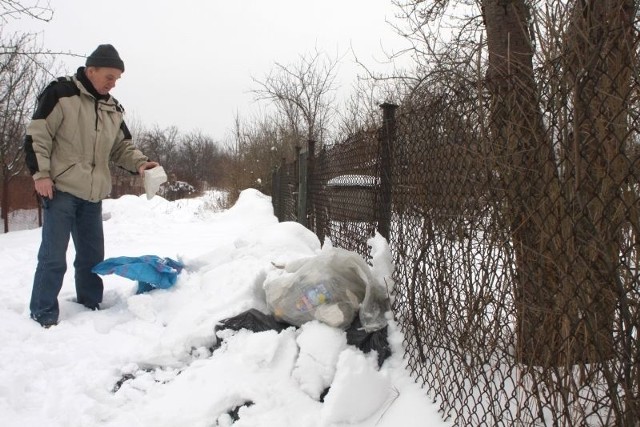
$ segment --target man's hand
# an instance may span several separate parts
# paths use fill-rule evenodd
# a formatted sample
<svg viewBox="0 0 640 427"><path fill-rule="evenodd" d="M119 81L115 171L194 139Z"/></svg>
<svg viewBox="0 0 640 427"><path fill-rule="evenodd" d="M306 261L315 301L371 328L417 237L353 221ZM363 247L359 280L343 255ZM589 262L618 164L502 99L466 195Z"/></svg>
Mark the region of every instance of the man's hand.
<svg viewBox="0 0 640 427"><path fill-rule="evenodd" d="M150 162L148 161L144 163L138 168L139 175L144 176L144 171L148 169L152 169L160 165L156 162Z"/></svg>
<svg viewBox="0 0 640 427"><path fill-rule="evenodd" d="M51 199L53 198L54 190L54 185L52 179L47 177L48 178L43 178L35 180L35 189L38 195Z"/></svg>

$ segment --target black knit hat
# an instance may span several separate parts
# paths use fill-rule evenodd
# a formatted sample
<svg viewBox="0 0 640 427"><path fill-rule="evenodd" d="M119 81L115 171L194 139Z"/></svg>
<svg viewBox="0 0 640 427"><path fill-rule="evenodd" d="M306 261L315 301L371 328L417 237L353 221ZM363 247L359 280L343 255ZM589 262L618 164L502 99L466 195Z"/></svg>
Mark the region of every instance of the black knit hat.
<svg viewBox="0 0 640 427"><path fill-rule="evenodd" d="M101 44L87 58L86 62L86 66L105 67L117 68L124 72L124 64L115 48L110 44Z"/></svg>

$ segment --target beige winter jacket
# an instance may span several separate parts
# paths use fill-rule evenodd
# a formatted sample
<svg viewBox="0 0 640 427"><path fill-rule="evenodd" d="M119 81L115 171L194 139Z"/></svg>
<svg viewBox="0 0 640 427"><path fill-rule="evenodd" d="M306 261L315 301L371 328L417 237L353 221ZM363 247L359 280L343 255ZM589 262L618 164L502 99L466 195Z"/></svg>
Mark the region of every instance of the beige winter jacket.
<svg viewBox="0 0 640 427"><path fill-rule="evenodd" d="M56 190L67 192L85 200L96 202L106 198L111 190L110 159L118 166L135 173L147 159L132 143L131 136L124 122L123 116L124 110L112 96L97 97L84 87L89 83L85 78L85 85L78 80L77 76L60 78L48 86L39 97L37 108L28 127L25 142L26 161L34 180L49 177L53 180ZM77 73L83 73L84 69L80 68Z"/></svg>

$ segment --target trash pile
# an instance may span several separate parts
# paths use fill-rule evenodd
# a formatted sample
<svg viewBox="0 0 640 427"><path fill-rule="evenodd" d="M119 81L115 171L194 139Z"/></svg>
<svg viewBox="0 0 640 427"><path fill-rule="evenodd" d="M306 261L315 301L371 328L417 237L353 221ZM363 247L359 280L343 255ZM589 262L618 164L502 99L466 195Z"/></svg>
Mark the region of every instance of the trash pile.
<svg viewBox="0 0 640 427"><path fill-rule="evenodd" d="M387 340L387 313L390 309L390 303L386 286L373 274L370 266L356 253L328 246L323 248L319 255L294 261L281 268L281 274L266 279L263 285L269 313L264 313L256 309L251 309L236 316L222 320L215 328L216 332L226 329L237 330L245 329L256 332L271 330L279 332L290 327L299 327L308 322L316 320L332 327L339 328L346 332L347 343L355 346L365 353L377 351L379 367L391 354L391 349ZM384 277L388 282L391 277Z"/></svg>
<svg viewBox="0 0 640 427"><path fill-rule="evenodd" d="M319 255L289 263L284 269L285 274L265 282L264 287L266 295L267 305L276 318L296 326L300 326L308 321L317 320L334 327L345 329L353 323L354 318L358 315L362 326L368 332L379 330L386 325L385 313L390 309L386 288L372 275L370 266L356 253L339 248L329 247L323 249Z"/></svg>
<svg viewBox="0 0 640 427"><path fill-rule="evenodd" d="M215 342L210 349L212 353L223 345L224 337L230 335L220 332L225 330L238 331L243 329L254 332L274 331L280 332L290 328L299 328L309 322L316 321L333 328L341 329L346 336L345 344L354 346L366 354L376 351L378 369L392 353L387 337L387 316L391 306L387 288L391 281L392 266L377 272L356 253L327 245L315 256L296 260L275 269L268 275L263 284L266 300L267 313L253 308L234 316L219 321L214 328ZM138 294L152 291L157 288L168 289L176 283L177 277L185 267L181 262L153 255L138 257L124 257L110 258L95 266L93 272L100 274L116 274L138 281ZM315 390L311 395L323 402L332 384L328 380L323 385L324 390Z"/></svg>

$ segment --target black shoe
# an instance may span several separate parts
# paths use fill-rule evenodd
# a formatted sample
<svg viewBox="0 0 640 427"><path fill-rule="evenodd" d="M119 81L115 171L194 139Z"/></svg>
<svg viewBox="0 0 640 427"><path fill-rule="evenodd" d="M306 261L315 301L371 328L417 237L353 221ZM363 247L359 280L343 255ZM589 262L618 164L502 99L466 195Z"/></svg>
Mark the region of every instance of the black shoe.
<svg viewBox="0 0 640 427"><path fill-rule="evenodd" d="M51 319L47 320L43 319L39 319L32 314L30 317L35 321L39 323L43 328L47 329L58 324L57 320L53 320Z"/></svg>
<svg viewBox="0 0 640 427"><path fill-rule="evenodd" d="M99 309L99 304L97 303L90 303L83 301L85 300L73 299L73 302L75 302L82 305L92 311L98 311Z"/></svg>

